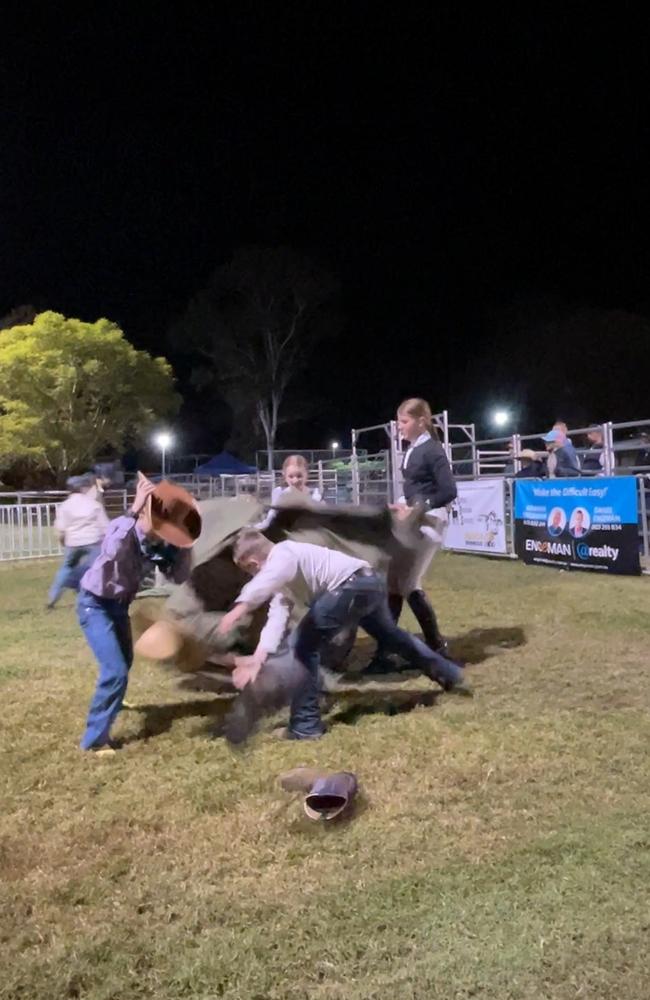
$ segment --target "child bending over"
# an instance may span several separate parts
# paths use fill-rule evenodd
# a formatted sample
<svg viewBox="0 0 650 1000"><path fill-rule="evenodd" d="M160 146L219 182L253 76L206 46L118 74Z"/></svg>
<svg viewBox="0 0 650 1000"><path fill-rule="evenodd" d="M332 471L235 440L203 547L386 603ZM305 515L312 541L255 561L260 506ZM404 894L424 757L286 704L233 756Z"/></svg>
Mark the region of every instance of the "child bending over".
<svg viewBox="0 0 650 1000"><path fill-rule="evenodd" d="M386 648L401 655L447 691L469 693L458 665L432 650L422 641L398 627L389 611L384 581L365 561L313 544L288 541L273 544L258 531L249 529L242 532L234 545L233 560L253 578L241 591L233 609L224 616L218 630L225 635L244 616L271 599L268 619L253 657L233 674L233 680L239 688L254 680L270 654L275 651L285 635L292 606L299 602L309 606L309 610L296 629L293 639L294 654L306 669L305 679L293 696L287 737L293 739L316 739L324 733L318 698L319 651L345 627L359 625Z"/></svg>

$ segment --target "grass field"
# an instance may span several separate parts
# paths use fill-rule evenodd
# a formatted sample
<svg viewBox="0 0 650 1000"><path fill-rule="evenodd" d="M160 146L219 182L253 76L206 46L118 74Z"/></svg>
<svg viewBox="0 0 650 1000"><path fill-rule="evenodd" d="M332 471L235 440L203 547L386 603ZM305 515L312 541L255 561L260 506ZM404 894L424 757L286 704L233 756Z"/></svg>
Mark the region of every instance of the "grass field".
<svg viewBox="0 0 650 1000"><path fill-rule="evenodd" d="M155 665L135 664L128 698L140 707L122 714L115 732L126 744L115 758L98 760L75 749L96 673L74 618L71 596L51 615L42 610L52 563L0 567L0 695L3 712L0 767L0 999L5 1000L134 1000L139 997L166 1000L430 1000L434 998L647 1000L650 993L647 953L650 924L650 765L648 752L650 580L596 577L445 554L435 560L430 590L457 653L467 657L476 699L433 698L429 681L409 681L406 689L346 694L332 707L330 733L318 744L281 743L263 731L245 754L234 754L219 740L207 740L205 729L223 709L223 700L178 689L176 680ZM278 772L301 763L356 770L364 792L355 817L324 829L303 817L299 803L276 788Z"/></svg>

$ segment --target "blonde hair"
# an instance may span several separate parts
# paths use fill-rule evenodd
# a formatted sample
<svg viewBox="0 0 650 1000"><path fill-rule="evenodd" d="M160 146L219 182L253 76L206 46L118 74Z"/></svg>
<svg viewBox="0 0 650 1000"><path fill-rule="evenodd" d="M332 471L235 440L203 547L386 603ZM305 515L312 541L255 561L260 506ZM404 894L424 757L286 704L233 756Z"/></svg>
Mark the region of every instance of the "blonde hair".
<svg viewBox="0 0 650 1000"><path fill-rule="evenodd" d="M309 472L309 464L305 457L299 454L292 455L289 455L284 461L282 465L282 472L285 473L289 466L293 464L303 468L306 474Z"/></svg>
<svg viewBox="0 0 650 1000"><path fill-rule="evenodd" d="M247 528L239 532L233 546L233 560L238 566L252 559L261 561L267 557L273 546L273 545L261 532L256 529Z"/></svg>
<svg viewBox="0 0 650 1000"><path fill-rule="evenodd" d="M434 437L438 437L437 431L434 425L432 413L429 403L425 400L421 398L413 397L405 400L400 404L397 410L398 414L403 413L416 418L423 418L426 430Z"/></svg>

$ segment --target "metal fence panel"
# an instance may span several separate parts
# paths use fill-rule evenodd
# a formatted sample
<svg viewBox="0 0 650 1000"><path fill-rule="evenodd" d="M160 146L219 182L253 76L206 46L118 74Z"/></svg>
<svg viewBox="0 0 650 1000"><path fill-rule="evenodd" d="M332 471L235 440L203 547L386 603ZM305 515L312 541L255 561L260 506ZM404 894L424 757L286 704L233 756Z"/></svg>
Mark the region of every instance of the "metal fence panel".
<svg viewBox="0 0 650 1000"><path fill-rule="evenodd" d="M54 525L57 503L26 503L11 505L0 505L0 560L5 561L38 558L60 555L62 551Z"/></svg>

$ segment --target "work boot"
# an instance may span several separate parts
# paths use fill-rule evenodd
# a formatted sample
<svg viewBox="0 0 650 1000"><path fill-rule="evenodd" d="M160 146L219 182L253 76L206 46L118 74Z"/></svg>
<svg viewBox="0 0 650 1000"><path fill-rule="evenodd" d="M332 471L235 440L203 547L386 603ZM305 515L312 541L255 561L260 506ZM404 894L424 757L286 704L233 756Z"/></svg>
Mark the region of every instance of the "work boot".
<svg viewBox="0 0 650 1000"><path fill-rule="evenodd" d="M280 775L280 783L285 791L299 791L305 794L303 806L305 812L309 819L331 821L349 811L358 789L358 783L355 775L351 772L328 772L306 767L300 767Z"/></svg>

